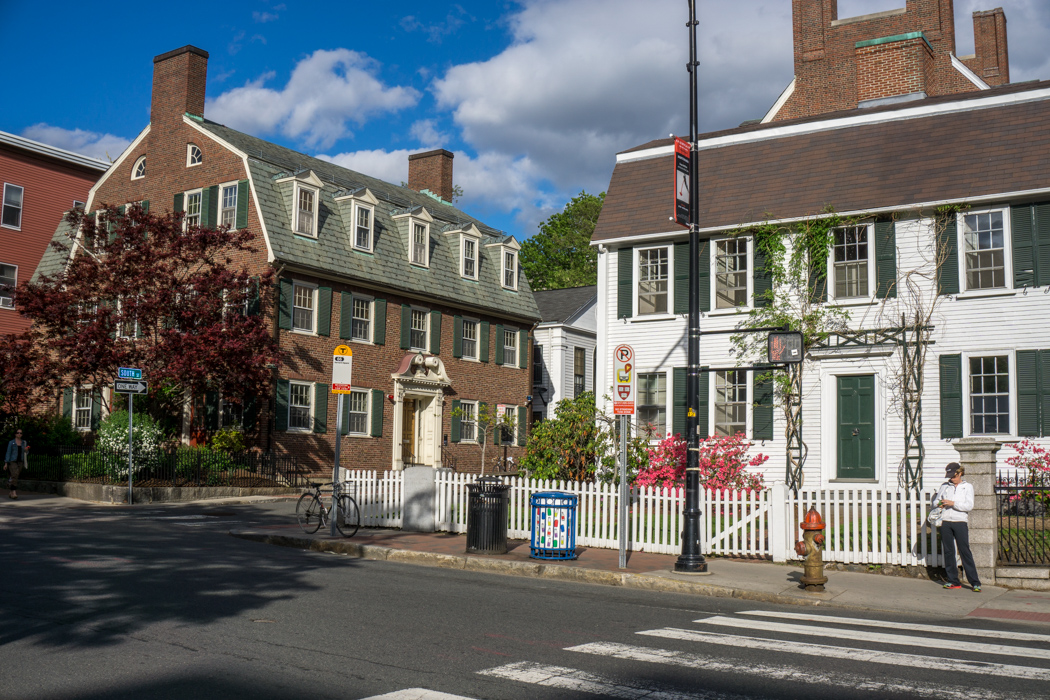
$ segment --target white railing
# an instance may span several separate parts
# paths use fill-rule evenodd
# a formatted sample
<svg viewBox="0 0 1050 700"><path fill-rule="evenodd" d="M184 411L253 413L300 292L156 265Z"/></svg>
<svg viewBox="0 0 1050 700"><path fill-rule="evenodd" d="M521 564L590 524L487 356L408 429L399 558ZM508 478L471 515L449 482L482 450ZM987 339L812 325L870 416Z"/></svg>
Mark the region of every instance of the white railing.
<svg viewBox="0 0 1050 700"><path fill-rule="evenodd" d="M401 527L402 521L403 487L402 472L367 470L344 470L344 484L347 484L361 511L361 525L367 527Z"/></svg>

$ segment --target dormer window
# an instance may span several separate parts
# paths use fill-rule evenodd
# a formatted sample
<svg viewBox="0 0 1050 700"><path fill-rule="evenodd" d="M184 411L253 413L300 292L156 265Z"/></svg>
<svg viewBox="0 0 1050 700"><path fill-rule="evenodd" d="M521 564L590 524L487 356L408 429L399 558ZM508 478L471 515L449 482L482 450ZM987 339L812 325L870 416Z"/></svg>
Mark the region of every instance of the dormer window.
<svg viewBox="0 0 1050 700"><path fill-rule="evenodd" d="M427 255L429 247L429 226L418 222L412 222L411 252L411 262L416 265L427 266L428 262Z"/></svg>
<svg viewBox="0 0 1050 700"><path fill-rule="evenodd" d="M360 205L355 205L355 225L354 244L356 248L369 251L372 251L373 212L372 208Z"/></svg>
<svg viewBox="0 0 1050 700"><path fill-rule="evenodd" d="M334 199L339 206L344 224L347 228L347 234L353 249L369 253L373 252L375 244L375 209L378 201L367 188L362 187L343 194L337 193Z"/></svg>
<svg viewBox="0 0 1050 700"><path fill-rule="evenodd" d="M141 179L145 177L146 173L146 156L140 156L136 161L133 168L131 178L133 180Z"/></svg>
<svg viewBox="0 0 1050 700"><path fill-rule="evenodd" d="M407 212L394 215L395 221L399 221L399 228L402 234L407 236L405 240L407 246L408 260L413 265L424 267L430 267L430 228L434 219L424 207L417 207ZM400 219L407 219L407 222L400 223Z"/></svg>
<svg viewBox="0 0 1050 700"><path fill-rule="evenodd" d="M504 250L503 255L503 286L508 289L517 289L517 252L512 250Z"/></svg>
<svg viewBox="0 0 1050 700"><path fill-rule="evenodd" d="M309 189L299 186L296 189L295 203L296 201L295 228L295 232L307 236L316 237L315 226L317 210L316 207L316 193Z"/></svg>
<svg viewBox="0 0 1050 700"><path fill-rule="evenodd" d="M201 149L196 144L190 143L187 146L187 167L193 167L202 164L203 160L203 155Z"/></svg>
<svg viewBox="0 0 1050 700"><path fill-rule="evenodd" d="M461 275L466 278L476 280L478 275L477 254L478 240L469 236L463 236L461 241L462 259L462 266Z"/></svg>

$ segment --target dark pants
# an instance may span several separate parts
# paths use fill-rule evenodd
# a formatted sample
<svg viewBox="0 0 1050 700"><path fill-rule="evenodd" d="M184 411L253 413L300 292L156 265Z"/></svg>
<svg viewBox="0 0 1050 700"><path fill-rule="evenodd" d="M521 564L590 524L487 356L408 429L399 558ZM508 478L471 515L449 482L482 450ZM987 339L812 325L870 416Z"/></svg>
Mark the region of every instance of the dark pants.
<svg viewBox="0 0 1050 700"><path fill-rule="evenodd" d="M959 579L955 551L957 545L967 580L972 586L981 586L970 548L968 534L968 524L964 522L942 521L940 528L940 534L947 575L949 582L956 585L961 585Z"/></svg>

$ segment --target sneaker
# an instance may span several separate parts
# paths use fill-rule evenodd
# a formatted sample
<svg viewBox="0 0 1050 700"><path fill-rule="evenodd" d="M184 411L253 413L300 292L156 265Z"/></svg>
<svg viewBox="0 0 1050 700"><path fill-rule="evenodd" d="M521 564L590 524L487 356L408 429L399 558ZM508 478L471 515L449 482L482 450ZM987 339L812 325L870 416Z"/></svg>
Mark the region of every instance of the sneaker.
<svg viewBox="0 0 1050 700"><path fill-rule="evenodd" d="M977 585L979 586L973 586L972 590L976 593L980 593L981 591L981 586Z"/></svg>
<svg viewBox="0 0 1050 700"><path fill-rule="evenodd" d="M952 590L957 589L961 589L961 584L946 583L941 586L945 589L950 589Z"/></svg>

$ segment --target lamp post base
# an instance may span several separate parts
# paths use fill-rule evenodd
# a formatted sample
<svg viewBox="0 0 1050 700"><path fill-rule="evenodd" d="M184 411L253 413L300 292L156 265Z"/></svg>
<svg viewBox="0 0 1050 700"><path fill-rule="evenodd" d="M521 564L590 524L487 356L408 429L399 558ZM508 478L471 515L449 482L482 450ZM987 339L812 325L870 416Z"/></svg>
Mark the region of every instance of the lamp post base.
<svg viewBox="0 0 1050 700"><path fill-rule="evenodd" d="M674 568L674 573L707 573L707 563L705 558L701 555L681 555L675 563Z"/></svg>

